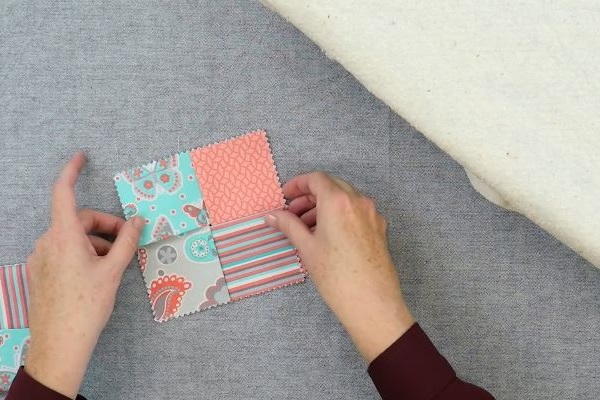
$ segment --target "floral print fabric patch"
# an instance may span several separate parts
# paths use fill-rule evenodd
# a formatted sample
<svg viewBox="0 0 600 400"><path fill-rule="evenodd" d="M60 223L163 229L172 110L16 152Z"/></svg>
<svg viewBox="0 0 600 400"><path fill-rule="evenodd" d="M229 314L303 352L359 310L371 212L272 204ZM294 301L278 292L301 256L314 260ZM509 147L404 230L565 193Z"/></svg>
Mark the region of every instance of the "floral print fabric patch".
<svg viewBox="0 0 600 400"><path fill-rule="evenodd" d="M145 219L146 224L138 244L142 246L190 231L206 223L205 214L199 214L203 207L203 196L197 181L189 153L180 153L145 165L121 172L114 177L115 183L126 219L139 215Z"/></svg>
<svg viewBox="0 0 600 400"><path fill-rule="evenodd" d="M145 218L146 225L139 243L138 256L155 320L160 322L299 282L304 281L304 271L297 256L297 251L282 233L266 226L263 217L269 212L283 207L285 202L265 132L256 131L221 142L185 152L117 174L114 179L126 218L138 215Z"/></svg>
<svg viewBox="0 0 600 400"><path fill-rule="evenodd" d="M229 302L230 299L214 242L209 227L200 229L176 236L163 241L154 243L138 250L138 257L148 292L155 321L162 322L180 316Z"/></svg>
<svg viewBox="0 0 600 400"><path fill-rule="evenodd" d="M18 370L24 363L29 346L30 340L30 333L29 329L0 329L0 399L4 399Z"/></svg>

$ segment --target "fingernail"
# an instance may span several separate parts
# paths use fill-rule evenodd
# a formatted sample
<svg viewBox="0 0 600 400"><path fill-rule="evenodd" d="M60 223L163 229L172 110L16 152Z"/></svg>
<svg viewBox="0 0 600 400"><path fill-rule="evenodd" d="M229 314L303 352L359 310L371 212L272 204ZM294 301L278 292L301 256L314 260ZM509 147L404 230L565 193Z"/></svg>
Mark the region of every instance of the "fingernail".
<svg viewBox="0 0 600 400"><path fill-rule="evenodd" d="M134 227L138 229L141 229L145 224L144 220L140 217L137 216L133 218L133 222L132 222Z"/></svg>
<svg viewBox="0 0 600 400"><path fill-rule="evenodd" d="M270 215L266 215L265 218L266 223L271 226L275 226L277 220L275 216L268 214Z"/></svg>

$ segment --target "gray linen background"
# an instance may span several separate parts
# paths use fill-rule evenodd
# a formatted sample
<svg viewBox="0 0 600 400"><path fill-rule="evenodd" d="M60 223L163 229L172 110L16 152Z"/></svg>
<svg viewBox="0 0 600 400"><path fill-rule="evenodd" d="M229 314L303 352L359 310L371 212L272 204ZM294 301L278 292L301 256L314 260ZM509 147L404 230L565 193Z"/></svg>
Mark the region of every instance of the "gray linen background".
<svg viewBox="0 0 600 400"><path fill-rule="evenodd" d="M35 240L48 226L48 192L58 170L76 149L86 149L91 160L78 185L80 205L121 213L112 182L113 173L158 157L261 127L268 131L282 180L318 168L336 173L377 199L380 209L390 220L390 243L407 299L419 321L462 377L487 388L500 399L596 398L600 392L600 272L522 216L502 210L485 201L470 187L462 169L373 96L296 29L254 1L4 1L0 2L0 166L5 180L0 198L0 262L13 263L25 260ZM318 296L311 282L162 324L153 323L140 272L133 266L125 274L114 314L97 347L81 392L92 399L202 399L207 398L372 399L377 397L363 364L344 332Z"/></svg>

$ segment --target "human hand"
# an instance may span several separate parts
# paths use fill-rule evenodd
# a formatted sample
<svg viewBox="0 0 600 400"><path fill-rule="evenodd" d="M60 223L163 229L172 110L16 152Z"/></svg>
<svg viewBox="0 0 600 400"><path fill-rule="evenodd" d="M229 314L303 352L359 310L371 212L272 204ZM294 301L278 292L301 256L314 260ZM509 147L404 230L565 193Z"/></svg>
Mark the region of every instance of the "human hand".
<svg viewBox="0 0 600 400"><path fill-rule="evenodd" d="M290 202L288 210L273 212L266 222L282 231L298 249L300 256L320 294L349 333L358 349L368 363L374 359L410 328L414 321L402 296L398 277L387 246L386 221L376 210L373 200L364 196L342 180L320 172L316 172L296 177L283 186L283 192Z"/></svg>
<svg viewBox="0 0 600 400"><path fill-rule="evenodd" d="M136 251L143 220L135 218L127 222L115 216L87 209L77 211L74 188L80 172L86 162L84 154L79 153L68 162L54 186L52 200L52 222L47 232L41 236L28 260L30 295L30 319L31 343L25 366L27 373L42 384L68 397L74 398L77 394L90 358L97 341L113 310L117 290L123 273ZM93 233L116 236L115 244Z"/></svg>

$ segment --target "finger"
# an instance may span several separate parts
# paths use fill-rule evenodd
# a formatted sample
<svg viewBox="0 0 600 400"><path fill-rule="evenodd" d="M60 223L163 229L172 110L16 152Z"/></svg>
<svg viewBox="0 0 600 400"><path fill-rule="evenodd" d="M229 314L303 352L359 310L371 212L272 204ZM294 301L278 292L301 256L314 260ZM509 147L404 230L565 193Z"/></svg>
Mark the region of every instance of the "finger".
<svg viewBox="0 0 600 400"><path fill-rule="evenodd" d="M110 260L110 262L120 270L124 270L132 259L138 247L139 238L145 221L139 217L134 217L125 223L120 230L115 241L106 257Z"/></svg>
<svg viewBox="0 0 600 400"><path fill-rule="evenodd" d="M97 255L100 256L104 256L109 253L110 250L112 246L111 242L103 238L93 235L88 235L89 240Z"/></svg>
<svg viewBox="0 0 600 400"><path fill-rule="evenodd" d="M318 209L314 208L301 215L303 216L300 217L300 218L304 224L310 228L314 227L317 223L317 210Z"/></svg>
<svg viewBox="0 0 600 400"><path fill-rule="evenodd" d="M309 229L301 220L298 216L288 211L274 211L265 218L267 224L283 232L292 243L296 247L301 251L309 244L312 239L312 235Z"/></svg>
<svg viewBox="0 0 600 400"><path fill-rule="evenodd" d="M316 200L313 195L309 194L310 195L304 195L296 198L291 201L287 209L289 211L299 216L303 214L316 206Z"/></svg>
<svg viewBox="0 0 600 400"><path fill-rule="evenodd" d="M82 169L86 162L85 154L79 152L66 164L55 183L53 188L52 203L52 218L53 222L61 221L70 224L76 220L77 216L77 210L75 194L75 185Z"/></svg>
<svg viewBox="0 0 600 400"><path fill-rule="evenodd" d="M113 236L117 236L120 230L125 223L125 220L114 215L89 209L81 209L78 213L81 222L86 233L92 232L106 234Z"/></svg>
<svg viewBox="0 0 600 400"><path fill-rule="evenodd" d="M357 192L357 190L351 185L347 182L337 177L333 176L331 176L332 179L339 187L348 192L353 193Z"/></svg>
<svg viewBox="0 0 600 400"><path fill-rule="evenodd" d="M313 172L311 173L297 176L282 186L285 197L290 200L300 196L310 194L314 195L315 199L328 193L335 189L337 186L334 180L327 174L323 172Z"/></svg>

